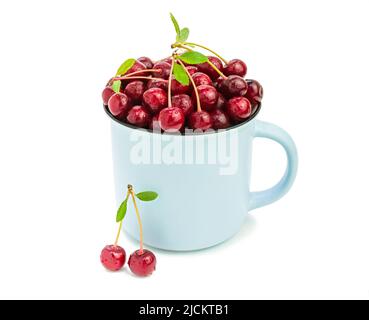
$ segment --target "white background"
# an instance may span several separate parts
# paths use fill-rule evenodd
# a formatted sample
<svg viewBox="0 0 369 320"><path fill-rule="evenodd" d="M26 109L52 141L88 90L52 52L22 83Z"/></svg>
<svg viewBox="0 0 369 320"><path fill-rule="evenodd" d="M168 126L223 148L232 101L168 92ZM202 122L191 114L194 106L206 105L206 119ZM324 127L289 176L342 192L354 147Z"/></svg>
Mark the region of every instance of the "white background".
<svg viewBox="0 0 369 320"><path fill-rule="evenodd" d="M112 298L116 299L223 298L251 299L264 298L369 298L368 114L369 92L368 1L360 1L218 1L35 1L2 1L0 5L0 197L0 298ZM125 58L147 55L156 60L169 55L174 32L168 16L169 11L173 11L182 26L191 27L190 39L217 49L227 58L239 57L245 60L249 66L248 77L260 80L265 90L263 109L258 118L275 123L289 131L298 145L300 160L298 177L292 191L279 202L251 213L240 233L227 243L212 249L195 253L177 254L155 250L158 260L157 270L151 278L139 279L126 272L108 273L100 266L99 255L104 245L113 241L116 232L109 122L101 106L101 91L106 81ZM285 166L284 154L279 146L269 141L256 140L255 148L252 189L263 189L275 183L282 174ZM138 247L123 235L122 243L129 253Z"/></svg>

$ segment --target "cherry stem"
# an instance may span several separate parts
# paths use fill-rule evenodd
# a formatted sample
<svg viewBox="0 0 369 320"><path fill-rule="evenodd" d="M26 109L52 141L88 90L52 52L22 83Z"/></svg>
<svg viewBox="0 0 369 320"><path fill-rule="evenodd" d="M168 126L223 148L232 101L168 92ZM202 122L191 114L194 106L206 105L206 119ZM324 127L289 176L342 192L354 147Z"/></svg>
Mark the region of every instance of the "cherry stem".
<svg viewBox="0 0 369 320"><path fill-rule="evenodd" d="M227 79L227 78L213 63L209 60L206 62L219 74L222 78ZM176 46L184 49L188 51L193 51L192 49L183 45L179 44Z"/></svg>
<svg viewBox="0 0 369 320"><path fill-rule="evenodd" d="M176 60L179 62L187 74L189 78L194 89L195 94L196 98L197 106L197 112L201 112L202 111L201 106L199 94L195 83L191 75L183 63L180 59Z"/></svg>
<svg viewBox="0 0 369 320"><path fill-rule="evenodd" d="M175 62L175 58L173 56L172 58L172 62L171 66L170 73L168 81L169 81L168 84L168 107L171 108L172 106L171 92L171 88L173 73L174 66Z"/></svg>
<svg viewBox="0 0 369 320"><path fill-rule="evenodd" d="M128 191L132 197L133 202L137 218L139 226L140 234L140 249L139 253L142 254L143 254L143 230L142 223L137 205L136 201L135 196L132 185L128 185Z"/></svg>
<svg viewBox="0 0 369 320"><path fill-rule="evenodd" d="M125 77L121 77L113 78L112 81L125 80L138 79L153 80L157 80L165 82L169 81L161 78L150 77L140 76L135 76L131 77L123 76Z"/></svg>
<svg viewBox="0 0 369 320"><path fill-rule="evenodd" d="M228 61L225 59L220 55L211 49L205 46L195 43L188 42L184 42L185 45L187 45L199 47L208 51L212 53L216 56L226 64L228 64Z"/></svg>
<svg viewBox="0 0 369 320"><path fill-rule="evenodd" d="M123 75L126 76L124 77L138 74L140 74L148 72L159 72L162 70L160 69L145 69L143 70L136 71L128 74ZM118 74L117 76L119 76Z"/></svg>
<svg viewBox="0 0 369 320"><path fill-rule="evenodd" d="M123 220L121 220L119 226L118 231L114 245L115 246L117 246L121 232ZM130 193L128 191L126 197L125 201L127 201L129 197Z"/></svg>

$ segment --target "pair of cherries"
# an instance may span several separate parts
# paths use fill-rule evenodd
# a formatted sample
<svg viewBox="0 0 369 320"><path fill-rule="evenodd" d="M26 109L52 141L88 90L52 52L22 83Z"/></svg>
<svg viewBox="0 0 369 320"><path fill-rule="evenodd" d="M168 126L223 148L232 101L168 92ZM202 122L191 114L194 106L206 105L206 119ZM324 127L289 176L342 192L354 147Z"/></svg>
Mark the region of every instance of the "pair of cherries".
<svg viewBox="0 0 369 320"><path fill-rule="evenodd" d="M140 249L133 252L130 256L128 261L128 265L130 269L135 275L140 276L146 276L151 275L154 271L156 267L156 257L151 251L144 249L142 250ZM121 247L117 245L108 245L102 250L101 254L100 259L105 268L111 271L118 271L124 267L126 260L126 254L125 250Z"/></svg>

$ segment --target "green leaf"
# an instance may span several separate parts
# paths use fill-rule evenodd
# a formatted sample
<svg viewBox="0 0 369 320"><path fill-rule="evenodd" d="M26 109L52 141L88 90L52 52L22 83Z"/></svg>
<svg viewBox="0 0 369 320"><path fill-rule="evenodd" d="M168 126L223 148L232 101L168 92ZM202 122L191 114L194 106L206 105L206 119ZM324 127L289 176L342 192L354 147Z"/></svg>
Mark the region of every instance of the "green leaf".
<svg viewBox="0 0 369 320"><path fill-rule="evenodd" d="M187 74L182 65L175 63L174 65L173 72L175 79L183 85L188 86L190 81L190 80Z"/></svg>
<svg viewBox="0 0 369 320"><path fill-rule="evenodd" d="M120 91L121 85L121 81L119 80L117 80L113 82L112 87L112 88L114 92L119 93Z"/></svg>
<svg viewBox="0 0 369 320"><path fill-rule="evenodd" d="M177 34L177 39L176 37L177 42L184 42L188 39L189 35L189 30L188 28L184 28L180 30L179 34Z"/></svg>
<svg viewBox="0 0 369 320"><path fill-rule="evenodd" d="M127 202L128 198L126 198L122 203L119 208L117 212L116 221L117 222L119 222L123 220L126 214L127 210Z"/></svg>
<svg viewBox="0 0 369 320"><path fill-rule="evenodd" d="M190 52L186 52L178 57L179 59L188 64L198 64L203 63L208 61L208 57L199 52L193 51L188 51Z"/></svg>
<svg viewBox="0 0 369 320"><path fill-rule="evenodd" d="M122 63L120 67L119 67L117 71L116 76L123 75L133 66L136 61L137 60L130 58L132 59L128 59Z"/></svg>
<svg viewBox="0 0 369 320"><path fill-rule="evenodd" d="M137 194L136 193L137 198L141 200L142 201L151 201L155 200L158 196L159 195L155 192L151 191L143 191L145 192L141 192Z"/></svg>
<svg viewBox="0 0 369 320"><path fill-rule="evenodd" d="M176 19L172 13L170 13L170 17L174 26L177 36L180 34L180 28L178 23Z"/></svg>

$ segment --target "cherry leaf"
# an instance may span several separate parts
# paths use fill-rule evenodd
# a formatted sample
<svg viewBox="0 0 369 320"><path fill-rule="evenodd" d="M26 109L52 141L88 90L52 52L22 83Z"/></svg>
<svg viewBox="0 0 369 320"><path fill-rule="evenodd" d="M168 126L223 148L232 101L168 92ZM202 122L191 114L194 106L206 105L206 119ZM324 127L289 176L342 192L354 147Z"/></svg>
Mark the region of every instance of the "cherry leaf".
<svg viewBox="0 0 369 320"><path fill-rule="evenodd" d="M190 52L186 52L178 57L179 59L188 64L200 64L208 61L208 57L199 52L193 51L188 51Z"/></svg>
<svg viewBox="0 0 369 320"><path fill-rule="evenodd" d="M182 65L175 63L173 68L173 72L175 79L183 85L188 86L190 81L188 76Z"/></svg>
<svg viewBox="0 0 369 320"><path fill-rule="evenodd" d="M116 221L117 222L119 222L123 220L126 214L127 210L127 202L128 198L126 198L122 203L119 208L117 212Z"/></svg>
<svg viewBox="0 0 369 320"><path fill-rule="evenodd" d="M174 26L177 36L180 34L180 28L178 23L176 19L172 13L170 13L170 17Z"/></svg>
<svg viewBox="0 0 369 320"><path fill-rule="evenodd" d="M136 193L137 198L141 200L142 201L151 201L155 200L158 196L159 195L155 192L151 191L143 191L145 192L141 192L137 194Z"/></svg>
<svg viewBox="0 0 369 320"><path fill-rule="evenodd" d="M182 28L177 36L177 42L184 42L188 39L189 35L189 29L187 28L183 28L183 30Z"/></svg>
<svg viewBox="0 0 369 320"><path fill-rule="evenodd" d="M123 75L133 66L136 61L135 59L130 58L123 62L120 67L119 67L117 71L116 76Z"/></svg>
<svg viewBox="0 0 369 320"><path fill-rule="evenodd" d="M112 88L114 92L119 93L120 91L121 85L121 81L119 80L117 80L113 82L112 87Z"/></svg>

